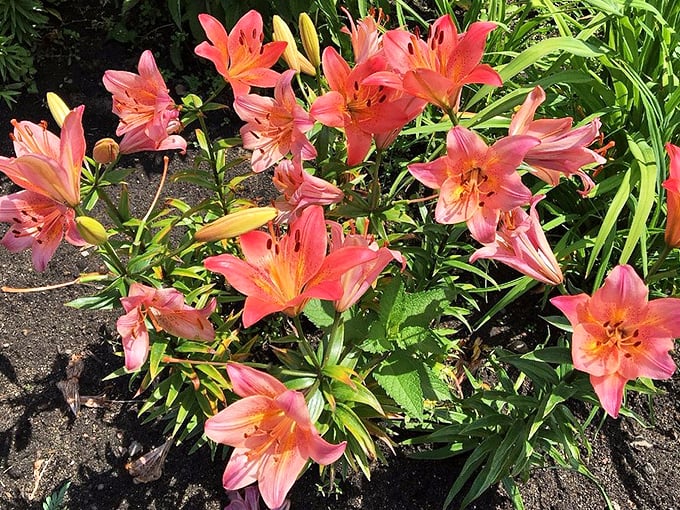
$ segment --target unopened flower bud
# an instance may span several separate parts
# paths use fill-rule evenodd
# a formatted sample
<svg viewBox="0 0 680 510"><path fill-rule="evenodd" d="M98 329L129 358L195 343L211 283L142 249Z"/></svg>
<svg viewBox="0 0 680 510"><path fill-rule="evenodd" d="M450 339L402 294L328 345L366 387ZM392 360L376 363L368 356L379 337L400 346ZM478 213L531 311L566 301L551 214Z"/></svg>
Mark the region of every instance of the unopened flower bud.
<svg viewBox="0 0 680 510"><path fill-rule="evenodd" d="M273 207L255 207L237 211L222 217L202 227L195 233L194 238L196 241L203 242L215 241L235 237L251 231L264 225L275 218L278 213L277 209Z"/></svg>
<svg viewBox="0 0 680 510"><path fill-rule="evenodd" d="M299 68L300 66L300 71L311 76L316 76L316 68L312 64L302 53L298 51L297 53Z"/></svg>
<svg viewBox="0 0 680 510"><path fill-rule="evenodd" d="M75 218L76 225L81 236L85 241L93 245L100 245L108 240L108 235L103 225L95 219L87 216L80 216Z"/></svg>
<svg viewBox="0 0 680 510"><path fill-rule="evenodd" d="M307 13L303 12L299 14L299 27L300 35L303 47L308 59L315 69L319 68L321 60L320 55L320 47L318 35L315 27L311 19Z"/></svg>
<svg viewBox="0 0 680 510"><path fill-rule="evenodd" d="M110 138L104 138L95 143L93 150L93 158L97 163L104 164L108 164L114 161L118 157L120 150L118 143L114 140Z"/></svg>
<svg viewBox="0 0 680 510"><path fill-rule="evenodd" d="M66 104L57 94L52 92L48 92L46 96L48 107L52 115L59 127L61 128L66 116L70 111L69 107Z"/></svg>
<svg viewBox="0 0 680 510"><path fill-rule="evenodd" d="M283 53L282 57L288 65L290 69L293 69L298 72L300 71L300 64L298 58L298 54L299 52L293 35L290 29L283 19L277 15L273 15L273 41L283 41L287 43L286 47Z"/></svg>

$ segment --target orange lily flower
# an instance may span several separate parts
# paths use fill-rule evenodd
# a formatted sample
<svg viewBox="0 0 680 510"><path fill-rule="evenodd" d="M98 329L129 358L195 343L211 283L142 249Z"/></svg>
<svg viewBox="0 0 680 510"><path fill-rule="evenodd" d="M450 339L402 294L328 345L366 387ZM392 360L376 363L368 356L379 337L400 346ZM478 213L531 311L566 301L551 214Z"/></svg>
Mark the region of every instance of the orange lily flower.
<svg viewBox="0 0 680 510"><path fill-rule="evenodd" d="M670 158L670 162L669 177L662 183L667 192L667 221L665 231L665 242L670 247L675 248L680 246L680 148L668 142L665 146Z"/></svg>
<svg viewBox="0 0 680 510"><path fill-rule="evenodd" d="M273 42L262 45L264 37L262 16L256 11L251 9L238 21L229 35L221 23L213 17L207 14L199 14L198 19L210 42L205 41L199 44L195 49L196 54L213 62L217 71L221 75L230 83L235 97L249 92L251 86L264 87L274 87L280 74L270 69L276 62L282 54L286 46L286 42Z"/></svg>

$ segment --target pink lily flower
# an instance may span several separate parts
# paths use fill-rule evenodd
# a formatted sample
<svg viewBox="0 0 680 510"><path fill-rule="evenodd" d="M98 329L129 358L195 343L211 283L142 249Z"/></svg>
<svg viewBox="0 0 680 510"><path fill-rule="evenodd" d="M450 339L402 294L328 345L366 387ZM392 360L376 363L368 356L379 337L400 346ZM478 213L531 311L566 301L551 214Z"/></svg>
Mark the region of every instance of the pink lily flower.
<svg viewBox="0 0 680 510"><path fill-rule="evenodd" d="M341 32L349 35L353 51L355 64L359 64L380 53L382 49L382 35L381 28L386 20L381 9L377 10L372 7L369 11L369 15L359 20L355 23L349 11L343 7L341 7L349 19L351 29L343 26Z"/></svg>
<svg viewBox="0 0 680 510"><path fill-rule="evenodd" d="M245 94L235 97L234 110L246 124L240 130L244 148L253 151L251 163L254 172L261 172L283 159L287 154L292 153L294 160L310 160L316 158L317 151L304 134L313 128L314 120L297 102L290 83L297 72L293 70L288 70L282 74L275 87L273 99L254 94Z"/></svg>
<svg viewBox="0 0 680 510"><path fill-rule="evenodd" d="M675 370L675 365L669 353L674 347L674 339L680 336L680 298L664 298L648 301L648 288L630 265L619 265L614 268L605 280L604 285L590 296L584 293L573 296L560 296L551 299L551 303L563 312L573 326L572 347L572 360L575 368L590 374L590 381L605 411L612 417L617 418L622 401L624 388L627 381L642 377L657 379L666 379L671 377Z"/></svg>
<svg viewBox="0 0 680 510"><path fill-rule="evenodd" d="M38 125L26 121L18 122L13 119L14 131L12 135L16 158L0 157L0 170L24 190L0 198L0 221L10 223L10 227L1 242L10 252L15 253L28 249L32 249L32 263L36 271L43 272L64 237L72 245L83 246L88 244L77 231L74 207L80 203L80 175L86 148L82 123L83 105L67 113L65 117L60 138L48 131L44 122Z"/></svg>
<svg viewBox="0 0 680 510"><path fill-rule="evenodd" d="M366 78L376 73L387 69L387 60L381 56L375 56L357 65L352 69L334 48L328 47L323 51L322 60L323 70L331 90L316 99L311 107L310 114L318 121L327 126L344 129L347 140L347 165L352 166L361 163L368 152L374 135L397 132L421 112L425 103L401 92L379 85L366 85Z"/></svg>
<svg viewBox="0 0 680 510"><path fill-rule="evenodd" d="M665 241L668 246L674 248L680 246L680 148L668 142L665 146L670 158L669 176L662 184L667 192L667 219L665 231Z"/></svg>
<svg viewBox="0 0 680 510"><path fill-rule="evenodd" d="M230 499L230 503L223 510L260 510L260 492L256 484L245 488L243 492L244 496L241 495L240 491L229 490L227 493ZM282 506L272 509L273 510L290 510L290 500L285 500Z"/></svg>
<svg viewBox="0 0 680 510"><path fill-rule="evenodd" d="M368 235L351 234L345 235L342 226L336 222L328 222L331 229L331 242L330 249L331 253L348 246L356 246L371 250L375 254L374 258L354 267L341 276L341 282L343 289L342 297L334 302L335 309L339 312L343 312L356 303L375 282L388 263L396 259L404 269L406 262L400 252L383 247L379 247L372 236Z"/></svg>
<svg viewBox="0 0 680 510"><path fill-rule="evenodd" d="M601 124L598 117L580 128L572 129L572 118L533 120L536 110L546 99L545 91L538 85L529 94L520 108L513 117L509 129L509 135L528 135L539 139L541 143L528 151L524 160L534 175L553 186L558 185L561 173L568 177L575 175L582 180L584 188L579 194L586 196L595 185L592 179L580 168L591 163L606 164L606 159L599 154L587 148L598 137Z"/></svg>
<svg viewBox="0 0 680 510"><path fill-rule="evenodd" d="M238 21L229 35L221 23L213 17L207 14L199 14L198 19L210 42L205 41L199 44L195 49L196 54L213 62L218 73L230 83L235 97L249 92L251 86L264 87L274 87L280 74L270 69L283 53L287 43L281 41L262 44L264 38L262 17L256 10L250 10Z"/></svg>
<svg viewBox="0 0 680 510"><path fill-rule="evenodd" d="M527 151L539 143L538 139L528 136L503 137L490 147L475 133L458 125L450 130L447 136L447 154L429 163L410 164L408 168L415 178L428 187L440 190L435 215L436 222L447 224L466 222L473 238L484 244L493 243L496 237L496 229L502 212L506 212L529 203L531 196L530 190L522 184L520 176L516 171Z"/></svg>
<svg viewBox="0 0 680 510"><path fill-rule="evenodd" d="M492 259L503 263L524 274L549 285L560 285L563 281L563 275L555 257L545 237L536 208L536 204L543 199L544 195L532 197L529 215L520 206L501 214L499 225L494 242L476 250L470 258L471 263L481 258Z"/></svg>
<svg viewBox="0 0 680 510"><path fill-rule="evenodd" d="M373 85L383 85L401 90L436 105L447 112L457 111L463 86L474 83L479 83L495 86L502 86L501 76L487 64L480 64L488 33L496 28L496 24L491 22L476 22L471 24L467 32L458 34L452 18L447 14L436 20L431 27L427 42L402 29L388 31L382 38L383 53L388 60L391 70L378 73L369 78L366 83Z"/></svg>
<svg viewBox="0 0 680 510"><path fill-rule="evenodd" d="M126 71L107 70L104 74L103 81L104 86L113 96L113 113L121 118L115 134L123 137L120 143L120 153L127 154L144 151L159 151L173 149L180 149L182 153L186 152L186 139L174 134L182 129L179 119L179 108L170 96L164 80L158 69L151 51L147 50L142 53L138 65L138 74Z"/></svg>
<svg viewBox="0 0 680 510"><path fill-rule="evenodd" d="M246 296L243 313L243 325L248 328L265 316L278 311L290 316L297 316L311 298L334 300L341 298L343 290L339 279L349 269L374 257L373 251L358 247L348 247L326 255L328 241L322 207L311 206L304 209L299 217L292 222L287 233L279 238L261 231L252 231L240 236L239 241L246 260L227 254L208 257L203 263L209 271L221 273L230 285Z"/></svg>
<svg viewBox="0 0 680 510"><path fill-rule="evenodd" d="M215 331L208 319L216 307L216 301L213 297L203 309L196 309L186 304L182 293L173 288L158 289L134 282L130 287L128 295L120 300L127 313L117 319L117 331L121 335L125 358L126 370L133 371L140 369L147 359L149 348L149 332L145 321L148 317L156 331L165 331L174 336L192 340L211 341L215 339Z"/></svg>
<svg viewBox="0 0 680 510"><path fill-rule="evenodd" d="M313 175L304 170L301 164L288 160L283 160L275 168L273 179L273 184L283 194L274 204L279 211L277 218L277 223L289 223L307 207L311 205L329 205L341 202L344 197L344 193L331 183Z"/></svg>
<svg viewBox="0 0 680 510"><path fill-rule="evenodd" d="M234 392L242 398L206 421L205 433L210 440L235 447L223 475L223 484L226 490L236 490L257 481L263 500L270 509L284 505L286 496L309 458L322 465L330 464L341 458L346 446L346 442L334 445L322 439L311 420L303 394L299 391L289 390L279 381L268 374L240 364L230 363L226 367Z"/></svg>

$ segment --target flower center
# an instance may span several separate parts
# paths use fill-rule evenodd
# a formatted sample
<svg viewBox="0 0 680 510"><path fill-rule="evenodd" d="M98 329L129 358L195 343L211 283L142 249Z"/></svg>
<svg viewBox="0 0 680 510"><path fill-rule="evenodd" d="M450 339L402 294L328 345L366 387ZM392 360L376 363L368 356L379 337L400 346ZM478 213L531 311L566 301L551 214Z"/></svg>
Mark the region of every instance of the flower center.
<svg viewBox="0 0 680 510"><path fill-rule="evenodd" d="M639 338L639 329L636 328L624 327L623 321L612 323L610 321L606 321L603 325L608 339L603 342L598 342L598 345L607 345L618 348L624 351L624 356L629 359L632 355L629 351L640 346L642 342Z"/></svg>

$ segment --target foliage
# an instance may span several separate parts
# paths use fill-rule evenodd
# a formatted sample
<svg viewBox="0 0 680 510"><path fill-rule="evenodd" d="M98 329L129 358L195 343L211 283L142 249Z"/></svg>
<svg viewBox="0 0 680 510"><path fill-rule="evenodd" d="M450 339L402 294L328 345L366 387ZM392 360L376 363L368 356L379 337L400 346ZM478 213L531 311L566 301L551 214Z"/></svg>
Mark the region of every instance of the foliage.
<svg viewBox="0 0 680 510"><path fill-rule="evenodd" d="M67 510L67 508L64 504L64 499L69 488L71 483L70 481L66 481L62 486L50 495L48 495L42 505L43 510Z"/></svg>
<svg viewBox="0 0 680 510"><path fill-rule="evenodd" d="M502 481L519 509L523 506L517 481L525 480L533 468L551 463L593 478L582 460L589 447L584 431L600 409L590 381L572 365L565 320L549 317L550 335L534 341L527 353L513 353L505 346L489 347L477 334L481 327L530 291L544 306L550 294L578 294L585 288L599 289L612 266L626 263L638 268L656 295L672 294L677 287L677 261L662 236L667 217L662 185L667 173L663 145L674 137L678 123L678 27L680 8L670 1L456 2L436 1L434 10L412 8L409 2L355 2L348 7L355 16L383 22L372 6L382 8L398 24L428 32L433 18L456 25L418 50L435 52L455 37L456 43L493 21L478 77L432 93L440 82L412 79L428 101L397 128L374 127L387 119L373 119L366 144L361 124L389 94L388 66L352 83L348 69L359 69L349 38L339 31L348 22L333 2L241 3L167 1L167 14L154 3L134 0L121 4L122 13L146 20L132 29L125 20L115 28L119 40L130 41L169 15L177 33L170 48L179 67L183 42L204 39L198 13L212 12L230 30L248 8L259 8L266 27L276 12L295 30L298 13L309 10L325 47L323 66L280 80L274 99L242 94L233 105L245 124L240 137L211 133L207 119L224 115L223 88L243 78L237 66L203 50L224 79L210 99L187 93L178 109L155 73L146 81L158 89L136 95L132 85L117 99L118 111L131 101L129 120L122 114L123 141L105 141L111 152L83 159L79 204L66 204L70 214L83 218L104 209L106 228L90 231L106 271L81 276L80 282L98 281L101 291L68 303L76 308L112 308L127 304L133 284L181 292L185 301L164 324L162 306L147 303L136 326L150 334L142 368L131 373L130 384L144 399L139 412L145 421L164 420L167 435L202 446L204 421L239 399L224 369L230 363L245 363L271 374L305 398L312 422L327 442L348 444L343 457L325 472L361 471L369 478L371 461L383 458L375 439L392 446L394 433L402 428L418 434L410 443L437 446L416 456L439 459L466 452L468 458L445 503L446 508L467 489L460 506L465 507L492 485ZM529 151L554 135L532 126L533 136L506 137L537 85L547 92L535 118L561 124L566 138L575 127L602 132L583 174L597 185L580 197L572 178L549 183L531 163ZM130 205L148 193L130 188L125 158L137 126L147 95L154 95L149 123L167 120L160 128L143 131L155 150L185 147L176 131L193 125L194 161L168 178L202 190L198 203L162 195L168 171L167 160L157 193L142 216ZM276 144L286 154L296 145L275 137L290 126L262 124L289 117L316 156L300 153L276 167L274 181L282 195L273 203L280 215L266 233L247 211L260 205L243 191L251 174L237 172L247 160L236 148L254 149L253 160ZM310 199L334 223L317 261L297 225L303 183L323 190ZM170 332L182 315L211 307L214 299L218 306L210 318L216 335L210 341L178 337ZM272 86L257 62L274 46L260 47L259 27L232 33L247 55L259 88ZM359 261L369 250L386 256L380 267L354 265L331 281L325 261L343 248ZM518 245L514 269L538 265L540 281L499 270L493 262L515 239ZM489 199L508 190L488 187L506 178L527 201L490 210ZM338 285L363 290L348 308L339 307ZM298 99L257 117L275 102L284 103L288 85ZM490 263L470 256L497 243ZM572 412L569 401L585 401L588 417ZM482 238L480 224L495 220L491 239ZM415 93L402 76L402 88L389 101ZM471 190L478 193L468 205L450 205ZM502 163L513 156L519 158L504 178ZM342 95L341 115L325 116ZM125 356L132 349L118 320ZM233 271L207 269L216 259ZM557 151L562 159L574 156L562 144ZM458 169L465 175L455 187L449 186ZM301 61L283 54L282 59L292 68ZM378 135L396 135L384 148ZM523 149L506 149L510 142L527 145ZM576 148L585 152L594 134ZM414 56L415 29L407 50ZM629 389L650 391L643 382ZM109 377L129 375L123 367ZM496 164L498 173L481 174ZM298 164L299 173L283 173ZM448 172L438 183L443 164Z"/></svg>

